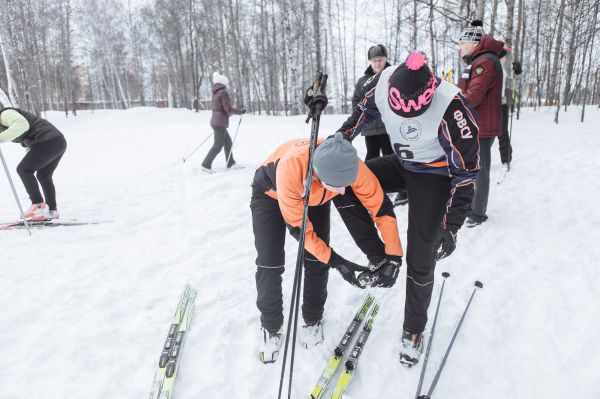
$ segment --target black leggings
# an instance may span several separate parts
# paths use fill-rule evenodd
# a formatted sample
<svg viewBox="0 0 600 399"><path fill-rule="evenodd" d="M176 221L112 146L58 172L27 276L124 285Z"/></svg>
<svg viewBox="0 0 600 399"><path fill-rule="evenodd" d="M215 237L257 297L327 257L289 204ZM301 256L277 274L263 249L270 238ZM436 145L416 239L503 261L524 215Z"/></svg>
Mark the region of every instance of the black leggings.
<svg viewBox="0 0 600 399"><path fill-rule="evenodd" d="M224 148L225 157L227 164L228 168L232 166L235 162L233 158L233 154L230 155L232 147L232 141L230 135L225 127L215 126L210 125L214 131L214 143L205 158L201 165L206 168L211 169L213 161L220 151Z"/></svg>
<svg viewBox="0 0 600 399"><path fill-rule="evenodd" d="M53 174L67 148L67 143L63 135L50 140L32 145L27 153L17 167L17 171L33 204L44 202L38 184L42 187L46 203L51 211L57 209L55 188L53 181Z"/></svg>
<svg viewBox="0 0 600 399"><path fill-rule="evenodd" d="M435 260L433 254L433 242L440 229L447 202L450 196L451 182L449 177L426 173L411 172L403 168L396 154L370 160L365 163L377 178L386 193L406 190L408 194L408 223L406 261L407 272L405 308L404 313L404 328L413 333L422 333L427 322L427 310L430 303L434 281ZM379 237L370 215L356 197L348 193L344 196L346 201L353 201L355 206L350 206L339 203L334 197L334 202L341 216L357 245L369 258L382 252L384 246Z"/></svg>
<svg viewBox="0 0 600 399"><path fill-rule="evenodd" d="M389 136L388 134L378 134L380 135L365 136L365 140L367 151L365 161L375 158L380 157L380 150L382 155L389 155L394 153Z"/></svg>
<svg viewBox="0 0 600 399"><path fill-rule="evenodd" d="M261 323L264 328L273 333L277 332L284 322L283 309L282 276L285 269L285 254L284 250L286 231L286 225L280 210L278 201L254 189L250 206L252 211L252 221L257 253L256 264L257 268L256 275L257 300L256 304L261 314ZM305 250L302 316L308 324L321 321L327 296L327 287L329 267L316 259L316 258ZM321 205L309 208L308 215L316 235L329 244L330 222L330 202Z"/></svg>

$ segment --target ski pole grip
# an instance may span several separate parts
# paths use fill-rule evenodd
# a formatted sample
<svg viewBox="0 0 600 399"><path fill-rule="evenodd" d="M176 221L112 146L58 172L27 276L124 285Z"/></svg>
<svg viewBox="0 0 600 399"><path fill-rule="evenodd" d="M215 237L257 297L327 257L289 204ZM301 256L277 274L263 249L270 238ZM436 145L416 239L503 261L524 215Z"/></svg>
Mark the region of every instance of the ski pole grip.
<svg viewBox="0 0 600 399"><path fill-rule="evenodd" d="M479 281L476 281L475 284L476 287L479 288L483 288L483 284Z"/></svg>
<svg viewBox="0 0 600 399"><path fill-rule="evenodd" d="M313 81L312 92L313 90L313 96L318 91L321 85L321 80L323 77L323 73L319 71L317 71L315 78Z"/></svg>
<svg viewBox="0 0 600 399"><path fill-rule="evenodd" d="M446 278L450 277L450 274L447 272L443 272L442 275L442 277Z"/></svg>
<svg viewBox="0 0 600 399"><path fill-rule="evenodd" d="M322 74L322 78L321 76L319 91L320 90L323 95L326 87L328 76L327 74Z"/></svg>

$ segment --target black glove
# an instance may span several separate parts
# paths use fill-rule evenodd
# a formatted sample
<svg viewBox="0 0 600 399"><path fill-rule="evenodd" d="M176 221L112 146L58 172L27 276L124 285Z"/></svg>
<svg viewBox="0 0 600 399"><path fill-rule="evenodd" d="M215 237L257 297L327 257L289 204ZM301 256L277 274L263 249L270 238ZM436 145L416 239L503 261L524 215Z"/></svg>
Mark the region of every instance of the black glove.
<svg viewBox="0 0 600 399"><path fill-rule="evenodd" d="M244 114L248 111L245 109L246 108L240 110L241 115L242 114Z"/></svg>
<svg viewBox="0 0 600 399"><path fill-rule="evenodd" d="M523 72L522 69L521 63L518 61L516 61L512 63L513 71L515 75L519 75Z"/></svg>
<svg viewBox="0 0 600 399"><path fill-rule="evenodd" d="M332 250L330 260L327 265L339 271L342 276L344 280L357 287L362 288L366 288L358 283L355 273L369 271L367 267L356 264L347 260L340 256Z"/></svg>
<svg viewBox="0 0 600 399"><path fill-rule="evenodd" d="M306 90L304 98L304 103L311 109L321 102L321 109L325 108L328 102L328 97L324 94L319 89L316 94L313 91L312 86Z"/></svg>
<svg viewBox="0 0 600 399"><path fill-rule="evenodd" d="M370 270L362 273L358 276L358 281L362 288L367 286L389 288L394 285L398 276L400 268L402 264L402 256L386 255L385 257L381 257L372 261Z"/></svg>
<svg viewBox="0 0 600 399"><path fill-rule="evenodd" d="M452 228L445 228L440 230L437 236L434 241L433 246L433 255L435 260L438 261L445 258L451 254L455 250L456 246L456 238L457 232Z"/></svg>

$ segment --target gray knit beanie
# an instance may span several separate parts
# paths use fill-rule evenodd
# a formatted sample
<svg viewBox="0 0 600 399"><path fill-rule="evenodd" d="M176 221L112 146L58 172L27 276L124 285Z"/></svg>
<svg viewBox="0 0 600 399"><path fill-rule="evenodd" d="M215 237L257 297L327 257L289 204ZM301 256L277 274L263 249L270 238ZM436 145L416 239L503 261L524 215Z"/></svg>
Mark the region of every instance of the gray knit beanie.
<svg viewBox="0 0 600 399"><path fill-rule="evenodd" d="M348 140L344 139L342 133L338 132L334 136L327 139L315 149L314 155L313 166L316 173L321 182L334 187L345 187L353 183L356 179L358 172L358 158L357 151Z"/></svg>

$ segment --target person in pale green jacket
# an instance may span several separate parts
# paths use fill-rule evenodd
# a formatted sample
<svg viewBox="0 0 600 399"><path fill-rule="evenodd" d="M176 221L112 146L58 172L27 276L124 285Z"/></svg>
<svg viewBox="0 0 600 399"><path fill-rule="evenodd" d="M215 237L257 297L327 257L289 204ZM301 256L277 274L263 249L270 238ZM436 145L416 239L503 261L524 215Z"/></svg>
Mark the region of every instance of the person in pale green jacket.
<svg viewBox="0 0 600 399"><path fill-rule="evenodd" d="M33 114L18 108L2 108L0 103L0 143L16 142L27 148L27 153L17 167L17 171L23 183L32 203L31 207L23 214L25 218L33 220L45 220L56 219L60 216L57 208L55 187L53 181L53 174L66 150L67 144L64 136L56 127L46 120ZM44 196L42 197L39 186L41 186Z"/></svg>

